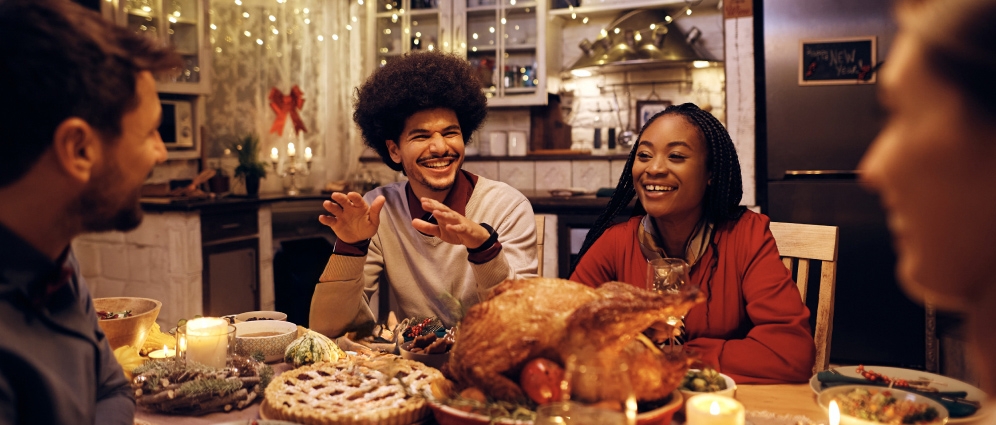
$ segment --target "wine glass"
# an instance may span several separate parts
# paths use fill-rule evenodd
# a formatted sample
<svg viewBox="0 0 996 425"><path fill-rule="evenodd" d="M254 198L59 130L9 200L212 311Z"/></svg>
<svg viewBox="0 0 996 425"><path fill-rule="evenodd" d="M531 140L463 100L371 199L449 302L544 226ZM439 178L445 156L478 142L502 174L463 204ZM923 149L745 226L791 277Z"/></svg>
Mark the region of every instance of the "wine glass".
<svg viewBox="0 0 996 425"><path fill-rule="evenodd" d="M683 259L677 258L660 258L648 261L647 278L648 288L654 291L662 293L677 293L681 287L687 282L688 278L689 265Z"/></svg>
<svg viewBox="0 0 996 425"><path fill-rule="evenodd" d="M647 284L648 288L658 293L671 294L678 293L681 287L687 283L690 265L682 259L678 258L660 258L648 261L647 276ZM683 326L683 317L673 316L668 316L666 319L667 324L671 326L673 330L680 333L680 330ZM680 343L675 338L675 332L672 332L667 341L672 348Z"/></svg>
<svg viewBox="0 0 996 425"><path fill-rule="evenodd" d="M636 398L629 380L629 366L625 363L612 362L607 364L598 360L598 356L581 358L572 354L565 362L564 376L560 385L561 400L541 406L537 410L535 425L574 424L634 425L636 417Z"/></svg>

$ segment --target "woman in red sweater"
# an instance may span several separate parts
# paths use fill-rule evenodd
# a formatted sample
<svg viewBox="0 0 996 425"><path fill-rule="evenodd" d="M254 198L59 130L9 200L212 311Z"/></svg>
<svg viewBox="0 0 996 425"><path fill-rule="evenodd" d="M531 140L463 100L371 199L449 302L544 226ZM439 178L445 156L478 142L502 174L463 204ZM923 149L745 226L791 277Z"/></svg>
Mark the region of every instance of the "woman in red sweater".
<svg viewBox="0 0 996 425"><path fill-rule="evenodd" d="M700 359L740 383L769 383L804 382L810 377L816 353L809 324L809 313L790 274L781 262L766 216L741 208L742 183L738 158L728 132L716 118L691 103L671 106L647 121L628 159L612 200L587 236L570 279L595 287L607 281L621 281L649 290L646 280L648 259L680 257L692 265L687 284L698 286L706 295L706 302L693 308L684 319L684 347ZM625 209L634 196L639 196L632 219L612 226L616 214Z"/></svg>

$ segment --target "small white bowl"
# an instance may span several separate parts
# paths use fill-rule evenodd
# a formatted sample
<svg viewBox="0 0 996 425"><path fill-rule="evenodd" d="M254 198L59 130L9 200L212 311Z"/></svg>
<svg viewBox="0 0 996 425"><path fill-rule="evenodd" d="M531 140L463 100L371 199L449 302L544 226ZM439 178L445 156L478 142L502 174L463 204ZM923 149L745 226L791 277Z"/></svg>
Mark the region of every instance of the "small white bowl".
<svg viewBox="0 0 996 425"><path fill-rule="evenodd" d="M731 397L735 397L736 388L736 384L734 380L727 375L720 373L720 375L726 383L726 389L713 392L706 392L692 391L680 386L678 388L686 400L692 396L699 394L716 394ZM699 372L699 369L689 369L689 372Z"/></svg>
<svg viewBox="0 0 996 425"><path fill-rule="evenodd" d="M234 315L234 323L248 322L262 320L273 320L286 321L287 317L286 313L274 311L251 311Z"/></svg>
<svg viewBox="0 0 996 425"><path fill-rule="evenodd" d="M259 320L253 321L236 323L235 349L236 353L245 356L250 356L257 352L262 352L266 362L274 362L282 360L287 346L297 338L297 326L291 322L272 320Z"/></svg>
<svg viewBox="0 0 996 425"><path fill-rule="evenodd" d="M940 425L944 424L948 421L949 413L945 407L935 400L914 393L892 388L864 385L842 385L829 388L821 392L817 398L818 403L825 412L829 412L829 404L831 400L848 393L856 389L863 389L871 391L890 391L898 399L908 400L917 403L925 403L938 411L938 417L934 422L930 422L931 425ZM883 425L880 423L863 419L840 412L840 425Z"/></svg>

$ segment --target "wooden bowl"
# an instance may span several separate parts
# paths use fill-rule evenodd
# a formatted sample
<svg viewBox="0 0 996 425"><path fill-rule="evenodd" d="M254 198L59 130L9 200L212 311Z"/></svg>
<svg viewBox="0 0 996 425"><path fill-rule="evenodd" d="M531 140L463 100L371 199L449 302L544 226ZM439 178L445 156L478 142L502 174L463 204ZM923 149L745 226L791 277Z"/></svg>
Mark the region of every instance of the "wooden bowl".
<svg viewBox="0 0 996 425"><path fill-rule="evenodd" d="M98 311L117 312L130 310L133 315L123 318L98 320L99 325L105 334L112 349L127 345L140 349L143 345L150 329L155 322L162 306L161 302L153 299L133 297L113 297L109 298L97 298L93 300L94 308Z"/></svg>

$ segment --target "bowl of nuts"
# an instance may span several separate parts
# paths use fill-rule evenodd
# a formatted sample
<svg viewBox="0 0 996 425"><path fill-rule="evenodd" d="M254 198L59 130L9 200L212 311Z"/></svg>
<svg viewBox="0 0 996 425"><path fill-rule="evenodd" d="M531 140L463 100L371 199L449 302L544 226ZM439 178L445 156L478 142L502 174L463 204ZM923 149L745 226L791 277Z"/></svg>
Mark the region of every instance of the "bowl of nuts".
<svg viewBox="0 0 996 425"><path fill-rule="evenodd" d="M287 317L286 313L274 311L251 311L234 315L234 323L238 323L262 320L273 320L286 321Z"/></svg>
<svg viewBox="0 0 996 425"><path fill-rule="evenodd" d="M418 361L428 366L438 369L449 359L450 350L455 342L451 333L445 333L441 336L437 333L429 333L417 337L412 340L400 344L400 355L406 359Z"/></svg>

